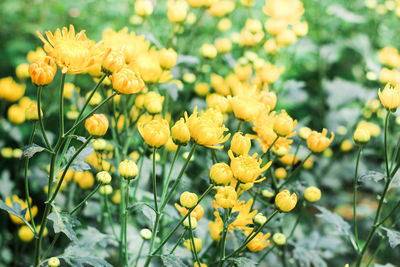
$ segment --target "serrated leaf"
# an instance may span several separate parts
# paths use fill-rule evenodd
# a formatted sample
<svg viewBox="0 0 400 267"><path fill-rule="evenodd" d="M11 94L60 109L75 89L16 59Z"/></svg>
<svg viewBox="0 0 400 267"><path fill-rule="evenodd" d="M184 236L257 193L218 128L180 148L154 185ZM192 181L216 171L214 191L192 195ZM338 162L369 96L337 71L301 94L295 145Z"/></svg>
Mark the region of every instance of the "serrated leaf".
<svg viewBox="0 0 400 267"><path fill-rule="evenodd" d="M92 147L88 146L89 147L84 148L74 160L70 166L69 169L73 170L71 171L82 172L90 169L90 165L89 164L85 162L85 159L91 155L94 151ZM76 150L74 147L70 147L67 152L66 151L65 158L66 162L68 162L72 157L75 154Z"/></svg>
<svg viewBox="0 0 400 267"><path fill-rule="evenodd" d="M238 258L230 259L230 260L235 266L240 267L254 267L258 264L256 262L248 258L244 257L240 257Z"/></svg>
<svg viewBox="0 0 400 267"><path fill-rule="evenodd" d="M358 181L363 182L369 181L373 181L377 182L385 178L385 175L382 173L375 171L370 171L358 177Z"/></svg>
<svg viewBox="0 0 400 267"><path fill-rule="evenodd" d="M17 202L12 202L12 207L8 206L4 201L0 199L0 209L2 209L15 216L22 220L32 231L33 232L35 232L33 228L26 219L25 217L27 210L27 208L22 210L21 204Z"/></svg>
<svg viewBox="0 0 400 267"><path fill-rule="evenodd" d="M49 220L53 221L53 228L55 233L63 232L71 241L77 242L78 240L75 232L72 227L79 226L80 222L73 216L65 212L58 212L56 208L54 208L53 211L48 217Z"/></svg>
<svg viewBox="0 0 400 267"><path fill-rule="evenodd" d="M161 255L161 259L165 267L186 267L186 265L182 262L178 256L172 254L168 254L166 255Z"/></svg>
<svg viewBox="0 0 400 267"><path fill-rule="evenodd" d="M61 255L57 257L65 260L70 266L83 267L88 266L86 265L97 267L112 267L112 265L108 263L108 262L101 258L90 254L90 251L86 251L85 249L80 246L76 245L71 245L65 250L65 254Z"/></svg>
<svg viewBox="0 0 400 267"><path fill-rule="evenodd" d="M386 232L390 246L393 248L394 248L400 244L400 232L395 230L384 227L381 229L384 229Z"/></svg>
<svg viewBox="0 0 400 267"><path fill-rule="evenodd" d="M45 148L42 147L35 144L31 144L33 145L26 146L21 148L23 151L21 158L22 159L26 158L30 158L34 156L37 152L38 153L42 152Z"/></svg>
<svg viewBox="0 0 400 267"><path fill-rule="evenodd" d="M322 213L317 214L316 216L320 218L326 222L335 226L334 228L336 233L340 235L344 235L349 236L350 234L350 225L341 217L339 215L332 212L321 206L315 205L315 207Z"/></svg>
<svg viewBox="0 0 400 267"><path fill-rule="evenodd" d="M232 213L231 214L228 220L228 225L234 222L237 218L239 214L239 211L236 211Z"/></svg>
<svg viewBox="0 0 400 267"><path fill-rule="evenodd" d="M306 267L310 266L319 267L325 267L329 266L327 264L322 258L316 250L308 250L305 248L301 246L295 246L295 248L293 251L293 256L299 263L301 267Z"/></svg>

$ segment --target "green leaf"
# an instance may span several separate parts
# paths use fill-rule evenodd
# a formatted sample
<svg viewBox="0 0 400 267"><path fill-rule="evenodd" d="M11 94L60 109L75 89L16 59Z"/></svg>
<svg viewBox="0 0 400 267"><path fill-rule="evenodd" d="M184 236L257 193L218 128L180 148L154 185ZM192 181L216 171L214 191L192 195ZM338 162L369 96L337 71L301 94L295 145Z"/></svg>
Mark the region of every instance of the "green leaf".
<svg viewBox="0 0 400 267"><path fill-rule="evenodd" d="M390 246L393 248L394 248L400 244L400 232L395 230L384 227L381 229L384 229L386 232Z"/></svg>
<svg viewBox="0 0 400 267"><path fill-rule="evenodd" d="M358 177L358 181L362 182L373 181L377 182L385 178L385 175L382 173L375 171L370 171Z"/></svg>
<svg viewBox="0 0 400 267"><path fill-rule="evenodd" d="M53 226L55 234L56 233L62 232L72 241L77 242L78 240L75 232L72 227L79 226L80 222L73 216L65 212L58 212L56 208L54 207L53 211L48 217L49 220L53 221Z"/></svg>
<svg viewBox="0 0 400 267"><path fill-rule="evenodd" d="M42 152L45 148L42 147L35 144L31 144L33 145L26 146L21 148L23 151L21 158L22 159L26 158L30 158L34 156L37 152L38 153Z"/></svg>
<svg viewBox="0 0 400 267"><path fill-rule="evenodd" d="M301 267L302 266L308 266L321 267L325 267L329 266L327 264L322 258L318 252L319 251L313 250L309 250L301 246L295 246L295 248L293 251L293 257L299 261Z"/></svg>
<svg viewBox="0 0 400 267"><path fill-rule="evenodd" d="M90 251L85 250L81 246L77 245L73 244L75 245L71 245L66 249L64 254L57 257L64 259L70 266L80 267L84 267L87 265L97 267L111 267L113 266L103 259L94 255L91 255Z"/></svg>
<svg viewBox="0 0 400 267"><path fill-rule="evenodd" d="M17 202L12 202L12 207L8 206L4 201L0 199L0 209L2 209L15 216L22 220L31 230L32 232L36 232L35 231L33 228L25 218L26 212L27 212L27 208L23 210L22 211L21 204Z"/></svg>
<svg viewBox="0 0 400 267"><path fill-rule="evenodd" d="M337 234L349 236L350 234L350 225L341 217L339 215L332 212L321 206L315 205L315 207L322 213L317 214L317 216L326 222L333 225L334 226L334 230Z"/></svg>
<svg viewBox="0 0 400 267"><path fill-rule="evenodd" d="M165 255L161 255L161 259L165 267L186 267L186 265L182 262L178 256L171 254L167 254Z"/></svg>
<svg viewBox="0 0 400 267"><path fill-rule="evenodd" d="M256 262L248 258L244 257L240 257L238 258L230 259L230 260L235 266L240 267L254 267L258 264Z"/></svg>
<svg viewBox="0 0 400 267"><path fill-rule="evenodd" d="M90 165L84 161L86 160L85 159L90 156L93 152L94 151L92 147L88 146L89 147L84 148L74 160L70 166L69 169L73 170L71 171L82 172L90 169ZM65 158L66 162L68 162L72 157L75 154L76 150L74 147L70 147L67 152L66 151Z"/></svg>

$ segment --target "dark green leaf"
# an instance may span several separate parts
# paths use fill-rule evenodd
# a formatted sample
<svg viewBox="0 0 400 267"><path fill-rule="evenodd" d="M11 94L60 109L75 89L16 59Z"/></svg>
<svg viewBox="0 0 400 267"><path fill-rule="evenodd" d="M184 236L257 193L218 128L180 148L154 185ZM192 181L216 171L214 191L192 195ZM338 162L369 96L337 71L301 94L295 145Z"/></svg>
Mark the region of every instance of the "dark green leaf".
<svg viewBox="0 0 400 267"><path fill-rule="evenodd" d="M70 266L83 267L88 266L86 265L97 267L112 267L112 265L107 262L103 259L94 255L91 255L90 251L88 251L81 247L77 245L71 245L66 249L64 254L57 257L64 259Z"/></svg>
<svg viewBox="0 0 400 267"><path fill-rule="evenodd" d="M383 228L386 232L390 246L393 248L394 248L400 244L400 232L395 230L383 227Z"/></svg>
<svg viewBox="0 0 400 267"><path fill-rule="evenodd" d="M358 181L363 182L369 181L373 181L377 182L385 178L385 175L382 173L374 171L370 171L358 177Z"/></svg>
<svg viewBox="0 0 400 267"><path fill-rule="evenodd" d="M186 265L182 262L178 256L172 254L168 254L166 255L161 255L161 259L165 267L186 267Z"/></svg>
<svg viewBox="0 0 400 267"><path fill-rule="evenodd" d="M26 146L21 148L23 151L21 158L22 159L26 158L30 158L34 156L37 153L42 152L45 148L42 147L35 144L31 144L33 145Z"/></svg>
<svg viewBox="0 0 400 267"><path fill-rule="evenodd" d="M0 209L2 209L15 216L22 220L32 231L33 232L35 232L33 228L25 218L25 217L27 210L27 209L22 210L21 208L21 204L17 202L12 202L12 207L9 207L4 201L0 199Z"/></svg>
<svg viewBox="0 0 400 267"><path fill-rule="evenodd" d="M81 172L87 170L91 169L90 168L89 164L85 162L85 159L90 156L93 152L94 151L92 147L88 146L89 147L84 148L74 160L70 166L69 168L73 171ZM66 151L65 158L66 162L68 162L72 157L75 154L76 150L74 147L70 147L67 152Z"/></svg>
<svg viewBox="0 0 400 267"><path fill-rule="evenodd" d="M73 216L65 212L58 212L56 208L54 208L53 211L48 217L49 220L53 221L53 226L55 234L56 233L62 232L72 241L77 242L78 240L75 232L72 227L79 226L80 222Z"/></svg>

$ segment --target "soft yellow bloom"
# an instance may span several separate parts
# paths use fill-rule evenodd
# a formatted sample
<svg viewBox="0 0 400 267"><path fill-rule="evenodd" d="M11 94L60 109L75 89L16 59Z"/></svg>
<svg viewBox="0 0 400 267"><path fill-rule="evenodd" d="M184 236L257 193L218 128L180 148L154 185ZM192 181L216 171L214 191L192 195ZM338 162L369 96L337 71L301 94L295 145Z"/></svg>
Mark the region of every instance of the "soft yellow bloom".
<svg viewBox="0 0 400 267"><path fill-rule="evenodd" d="M189 142L191 137L190 134L189 129L186 124L183 118L181 118L181 119L177 121L171 129L172 139L173 137L174 142L181 145L185 145Z"/></svg>
<svg viewBox="0 0 400 267"><path fill-rule="evenodd" d="M163 105L164 100L164 96L162 96L159 94L153 91L151 91L146 94L145 95L144 99L144 103L143 103L146 110L151 114L156 114L161 112Z"/></svg>
<svg viewBox="0 0 400 267"><path fill-rule="evenodd" d="M135 162L131 160L125 160L119 163L119 171L121 176L126 179L129 180L136 178L136 177L138 174L138 168Z"/></svg>
<svg viewBox="0 0 400 267"><path fill-rule="evenodd" d="M198 221L204 216L204 209L199 203L192 211L190 214L190 216L194 218ZM175 207L182 216L184 216L187 214L188 210L187 208L181 206L176 203L175 202Z"/></svg>
<svg viewBox="0 0 400 267"><path fill-rule="evenodd" d="M291 196L289 190L284 190L282 191L276 195L275 200L275 204L276 208L282 212L288 212L295 208L295 207L297 203L297 196L294 192Z"/></svg>
<svg viewBox="0 0 400 267"><path fill-rule="evenodd" d="M101 171L96 174L96 177L99 183L105 184L109 184L111 182L112 178L109 172L105 171Z"/></svg>
<svg viewBox="0 0 400 267"><path fill-rule="evenodd" d="M92 173L88 171L84 171L86 172L76 172L73 178L74 182L78 184L80 188L84 189L88 189L92 187L94 183L94 177Z"/></svg>
<svg viewBox="0 0 400 267"><path fill-rule="evenodd" d="M260 69L256 71L257 74L263 82L270 84L276 81L284 71L284 67L278 67L268 62Z"/></svg>
<svg viewBox="0 0 400 267"><path fill-rule="evenodd" d="M111 77L113 87L118 93L125 94L135 94L140 92L145 88L145 84L140 75L140 74L136 72L136 73L131 70L127 68L124 68L118 72L114 72Z"/></svg>
<svg viewBox="0 0 400 267"><path fill-rule="evenodd" d="M227 52L231 51L232 47L232 43L230 39L226 38L217 38L214 43L216 48L219 53L227 53Z"/></svg>
<svg viewBox="0 0 400 267"><path fill-rule="evenodd" d="M194 88L194 92L195 91L197 95L202 96L204 96L208 94L210 90L210 88L208 84L209 83L202 82L201 83L197 83Z"/></svg>
<svg viewBox="0 0 400 267"><path fill-rule="evenodd" d="M275 40L276 39L270 39L266 41L265 42L263 46L264 50L269 54L270 54L274 55L277 51L278 49L277 44Z"/></svg>
<svg viewBox="0 0 400 267"><path fill-rule="evenodd" d="M288 23L286 20L272 17L272 18L267 19L265 23L264 22L264 26L267 32L272 35L276 35L284 31L287 27Z"/></svg>
<svg viewBox="0 0 400 267"><path fill-rule="evenodd" d="M182 0L168 0L167 5L167 15L169 20L174 23L180 23L184 21L187 15L188 5L186 1Z"/></svg>
<svg viewBox="0 0 400 267"><path fill-rule="evenodd" d="M39 118L38 108L36 103L31 103L25 110L25 116L28 121L37 121ZM43 114L42 110L40 110L41 114L42 117L43 115Z"/></svg>
<svg viewBox="0 0 400 267"><path fill-rule="evenodd" d="M154 119L146 123L141 123L139 122L137 127L138 127L139 132L144 140L149 146L158 148L166 144L170 136L170 131L168 122L164 119Z"/></svg>
<svg viewBox="0 0 400 267"><path fill-rule="evenodd" d="M304 193L304 196L307 201L312 202L317 202L321 197L321 190L318 188L314 186L307 187Z"/></svg>
<svg viewBox="0 0 400 267"><path fill-rule="evenodd" d="M135 3L135 13L141 17L146 17L151 15L153 11L153 5L151 1L149 0L136 0Z"/></svg>
<svg viewBox="0 0 400 267"><path fill-rule="evenodd" d="M287 176L287 172L284 168L280 167L281 168L277 168L275 171L275 175L277 179L285 179Z"/></svg>
<svg viewBox="0 0 400 267"><path fill-rule="evenodd" d="M208 106L223 113L225 113L231 110L231 106L229 100L225 97L219 94L213 93L212 94L208 94L206 98L206 103L207 101Z"/></svg>
<svg viewBox="0 0 400 267"><path fill-rule="evenodd" d="M261 173L265 171L270 167L272 163L271 161L267 163L261 168L262 160L260 157L258 160L256 159L259 154L255 153L251 156L247 155L240 155L237 157L234 156L232 151L229 149L228 154L231 160L230 166L232 170L234 178L242 183L253 183L260 182L265 179L265 177L261 178L262 179L257 180Z"/></svg>
<svg viewBox="0 0 400 267"><path fill-rule="evenodd" d="M201 53L204 58L211 59L215 58L217 55L217 50L215 46L211 44L203 44L201 47Z"/></svg>
<svg viewBox="0 0 400 267"><path fill-rule="evenodd" d="M377 125L373 123L365 121L361 121L357 124L357 128L363 128L367 129L372 137L376 137L380 135L381 131L380 127Z"/></svg>
<svg viewBox="0 0 400 267"><path fill-rule="evenodd" d="M36 50L32 50L28 52L27 56L27 60L31 63L38 61L43 61L46 56L46 54L42 48L43 47L37 47L37 49Z"/></svg>
<svg viewBox="0 0 400 267"><path fill-rule="evenodd" d="M176 64L178 56L176 52L171 48L167 49L163 48L158 53L158 54L160 65L163 68L169 69L173 67Z"/></svg>
<svg viewBox="0 0 400 267"><path fill-rule="evenodd" d="M346 140L343 140L340 146L341 151L346 152L350 151L353 147L353 143L348 139L344 139Z"/></svg>
<svg viewBox="0 0 400 267"><path fill-rule="evenodd" d="M257 252L262 250L269 245L270 241L268 240L266 240L270 237L270 233L268 233L264 235L261 232L257 234L246 246L249 250L253 252ZM250 231L248 231L247 235L251 234L250 233Z"/></svg>
<svg viewBox="0 0 400 267"><path fill-rule="evenodd" d="M304 13L304 9L303 4L300 0L266 0L265 2L265 6L263 7L263 11L265 14L275 18L277 18L285 20L291 23L299 20L303 14Z"/></svg>
<svg viewBox="0 0 400 267"><path fill-rule="evenodd" d="M21 85L15 82L12 77L8 77L0 79L0 99L5 99L5 100L10 102L14 102L21 98L24 95L26 86L21 84Z"/></svg>
<svg viewBox="0 0 400 267"><path fill-rule="evenodd" d="M120 71L125 65L125 57L123 53L122 52L109 49L105 55L103 60L102 63L102 71L107 74L109 74Z"/></svg>
<svg viewBox="0 0 400 267"><path fill-rule="evenodd" d="M381 63L393 68L399 67L400 65L400 56L398 51L395 47L391 46L387 46L389 47L384 47L384 48L378 51L378 58Z"/></svg>
<svg viewBox="0 0 400 267"><path fill-rule="evenodd" d="M282 233L275 233L272 237L273 242L277 245L280 246L284 245L285 243L286 245L286 236Z"/></svg>
<svg viewBox="0 0 400 267"><path fill-rule="evenodd" d="M371 135L369 131L366 127L357 127L354 133L353 138L354 142L358 144L363 145L369 142Z"/></svg>
<svg viewBox="0 0 400 267"><path fill-rule="evenodd" d="M47 53L48 56L52 57L57 64L61 69L62 73L81 73L94 63L93 52L95 48L95 44L94 41L87 39L84 29L77 34L75 34L75 30L73 25L69 25L69 29L63 26L62 31L58 28L53 35L50 31L46 32L47 41L38 31L37 34L44 44L44 49Z"/></svg>
<svg viewBox="0 0 400 267"><path fill-rule="evenodd" d="M188 209L192 208L196 205L198 201L198 197L195 193L191 193L191 192L186 191L182 193L180 197L180 202L182 206Z"/></svg>
<svg viewBox="0 0 400 267"><path fill-rule="evenodd" d="M392 112L396 111L397 107L400 106L400 85L395 85L397 86L393 87L388 82L384 88L382 92L379 88L378 95L383 107Z"/></svg>
<svg viewBox="0 0 400 267"><path fill-rule="evenodd" d="M177 150L178 146L179 145L175 144L171 137L170 137L167 142L165 146L166 147L166 151L169 152L173 152Z"/></svg>
<svg viewBox="0 0 400 267"><path fill-rule="evenodd" d="M217 194L215 195L215 199L218 205L223 208L231 208L236 204L237 200L237 193L233 187L231 186L226 186L222 187L218 187L217 190Z"/></svg>
<svg viewBox="0 0 400 267"><path fill-rule="evenodd" d="M85 120L85 127L89 134L98 137L105 135L107 131L109 126L109 122L107 118L104 114L94 114Z"/></svg>
<svg viewBox="0 0 400 267"><path fill-rule="evenodd" d="M217 17L221 17L226 15L230 13L234 10L235 6L235 2L234 1L226 0L219 0L217 1L212 1L208 11L212 16Z"/></svg>
<svg viewBox="0 0 400 267"><path fill-rule="evenodd" d="M241 94L229 99L232 107L232 109L235 115L239 120L248 121L254 121L262 110L263 105L257 99L256 100L252 94Z"/></svg>
<svg viewBox="0 0 400 267"><path fill-rule="evenodd" d="M224 32L228 31L231 28L232 24L231 20L228 18L222 18L218 23L217 27L219 31Z"/></svg>
<svg viewBox="0 0 400 267"><path fill-rule="evenodd" d="M305 20L304 22L299 22L295 23L292 27L293 31L296 35L300 37L305 36L308 32L308 24Z"/></svg>
<svg viewBox="0 0 400 267"><path fill-rule="evenodd" d="M328 132L325 128L321 133L314 131L308 136L307 141L307 145L310 150L317 153L324 151L325 149L329 147L334 138L334 134L332 131L330 140L327 136L326 136Z"/></svg>
<svg viewBox="0 0 400 267"><path fill-rule="evenodd" d="M20 124L24 122L26 118L25 115L25 109L22 107L16 104L14 104L9 107L7 113L8 120L15 124Z"/></svg>
<svg viewBox="0 0 400 267"><path fill-rule="evenodd" d="M34 234L30 228L28 226L24 225L18 230L18 237L19 237L21 241L26 242L26 243L32 241L33 237L34 239Z"/></svg>
<svg viewBox="0 0 400 267"><path fill-rule="evenodd" d="M216 163L211 167L209 175L212 182L213 181L216 185L222 184L226 185L227 184L232 181L233 181L233 174L231 169L229 165L225 163Z"/></svg>
<svg viewBox="0 0 400 267"><path fill-rule="evenodd" d="M242 133L240 132L238 132L234 134L231 141L231 146L230 148L235 155L247 155L250 150L251 146L251 141L249 136L247 135L242 135Z"/></svg>
<svg viewBox="0 0 400 267"><path fill-rule="evenodd" d="M293 120L286 112L285 110L282 110L281 114L275 117L273 127L274 132L278 135L282 137L285 137L289 135L293 130L297 123L297 120Z"/></svg>
<svg viewBox="0 0 400 267"><path fill-rule="evenodd" d="M184 245L188 250L193 251L194 251L194 248L195 249L197 253L201 251L202 247L202 241L198 238L195 237L194 240L194 247L193 249L193 245L191 239L186 240L184 241Z"/></svg>
<svg viewBox="0 0 400 267"><path fill-rule="evenodd" d="M19 64L16 68L16 76L19 78L17 79L23 80L27 79L29 76L29 64L25 63L21 63L23 64Z"/></svg>
<svg viewBox="0 0 400 267"><path fill-rule="evenodd" d="M312 130L308 127L301 127L299 130L299 137L304 140L307 140L308 136L311 134Z"/></svg>

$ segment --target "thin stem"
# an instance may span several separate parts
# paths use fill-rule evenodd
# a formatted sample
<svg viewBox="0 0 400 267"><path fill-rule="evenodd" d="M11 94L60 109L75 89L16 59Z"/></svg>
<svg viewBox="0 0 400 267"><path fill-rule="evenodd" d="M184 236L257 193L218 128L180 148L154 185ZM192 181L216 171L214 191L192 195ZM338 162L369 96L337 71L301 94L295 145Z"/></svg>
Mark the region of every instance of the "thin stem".
<svg viewBox="0 0 400 267"><path fill-rule="evenodd" d="M184 232L183 232L178 240L171 251L170 252L169 254L172 254L179 245L186 234L188 230L186 227Z"/></svg>
<svg viewBox="0 0 400 267"><path fill-rule="evenodd" d="M239 122L238 126L236 130L236 132L239 132L243 123L242 119L241 121L240 119Z"/></svg>
<svg viewBox="0 0 400 267"><path fill-rule="evenodd" d="M266 151L266 152L263 153L261 157L262 158L266 155L267 155L274 145L279 138L279 136L277 136L275 140L273 142L268 148Z"/></svg>
<svg viewBox="0 0 400 267"><path fill-rule="evenodd" d="M189 216L189 227L190 237L192 245L192 247L195 257L196 262L197 260L198 266L201 266L201 264L196 248L194 238L193 231L191 223L191 216Z"/></svg>
<svg viewBox="0 0 400 267"><path fill-rule="evenodd" d="M66 75L64 72L61 77L60 93L59 100L59 135L60 137L63 136L64 132L64 101L63 103L64 95L64 87L66 76Z"/></svg>
<svg viewBox="0 0 400 267"><path fill-rule="evenodd" d="M129 260L127 246L127 217L128 215L127 208L129 205L129 196L130 180L128 180L127 183L126 187L125 202L124 221L124 249L125 259L125 263L127 267L129 266Z"/></svg>
<svg viewBox="0 0 400 267"><path fill-rule="evenodd" d="M177 178L173 184L171 189L168 194L164 202L162 203L161 204L161 210L165 210L164 209L166 205L169 201L178 185L179 184L188 165L192 157L197 146L197 143L194 143L184 164Z"/></svg>
<svg viewBox="0 0 400 267"><path fill-rule="evenodd" d="M112 230L113 234L117 241L119 240L119 238L116 233L113 222L112 218L111 213L108 202L108 198L107 194L104 194L104 199L105 207L108 219L109 222Z"/></svg>
<svg viewBox="0 0 400 267"><path fill-rule="evenodd" d="M143 167L144 155L141 155L139 161L140 159L139 167L139 171L138 176L137 176L134 190L133 195L133 200L136 201L137 199L136 200L136 195L139 185L140 178L141 176L141 172Z"/></svg>
<svg viewBox="0 0 400 267"><path fill-rule="evenodd" d="M270 249L265 252L260 258L257 263L257 265L261 263L268 254L275 248L275 244L273 245L272 245Z"/></svg>
<svg viewBox="0 0 400 267"><path fill-rule="evenodd" d="M37 105L39 122L43 138L44 138L47 148L52 152L54 152L48 139L46 134L44 125L41 110L41 98L42 86L39 86L37 92Z"/></svg>
<svg viewBox="0 0 400 267"><path fill-rule="evenodd" d="M99 87L103 81L107 76L106 74L103 74L100 79L92 90L89 96L86 100L81 110L80 111L78 116L74 124L80 119L88 105L93 96L96 92Z"/></svg>
<svg viewBox="0 0 400 267"><path fill-rule="evenodd" d="M225 247L226 243L226 239L228 227L228 222L230 215L230 209L225 209L224 212L223 231L222 236L220 242L221 245L220 250L220 261L218 266L221 267L224 261L223 260L225 257L226 249Z"/></svg>
<svg viewBox="0 0 400 267"><path fill-rule="evenodd" d="M153 165L152 174L153 190L154 204L156 212L160 211L159 210L158 208L157 195L157 189L156 172L156 154L157 148L153 147L152 167Z"/></svg>
<svg viewBox="0 0 400 267"><path fill-rule="evenodd" d="M95 189L84 198L71 212L70 214L72 215L73 214L81 208L88 200L90 198L97 192L101 185L102 184L98 184Z"/></svg>
<svg viewBox="0 0 400 267"><path fill-rule="evenodd" d="M389 180L390 180L390 172L388 156L387 151L388 149L387 144L388 126L389 119L391 112L389 111L387 111L387 113L385 121L384 138L384 157L386 169L387 176L386 179Z"/></svg>
<svg viewBox="0 0 400 267"><path fill-rule="evenodd" d="M357 192L358 184L357 186L358 180L358 169L360 158L362 151L362 146L360 146L358 152L357 156L355 169L354 178L353 204L353 220L354 230L355 240L357 248L358 251L359 249L359 240L358 236L357 217Z"/></svg>
<svg viewBox="0 0 400 267"><path fill-rule="evenodd" d="M143 248L145 241L144 239L143 239L139 249L138 254L136 258L134 266L137 267L138 265L139 260L141 256Z"/></svg>
<svg viewBox="0 0 400 267"><path fill-rule="evenodd" d="M32 215L31 207L31 203L29 189L28 172L29 162L29 158L28 156L25 160L24 177L25 189L25 193L27 201L28 210L30 218L33 228L34 235L36 235L37 234L34 219ZM37 124L34 122L32 131L30 136L28 145L30 145L33 143L33 139L35 134Z"/></svg>
<svg viewBox="0 0 400 267"><path fill-rule="evenodd" d="M309 153L303 161L301 165L300 163L293 171L279 187L279 189L281 188L288 183L291 179L293 177L298 173L298 170L299 172L302 166L303 168L304 164L312 154L312 151L309 152Z"/></svg>
<svg viewBox="0 0 400 267"><path fill-rule="evenodd" d="M175 153L173 160L171 164L167 178L165 184L164 183L161 199L161 203L163 203L167 192L168 190L169 185L172 172L173 169L176 161L181 150L182 146L180 145L178 145L178 147Z"/></svg>

